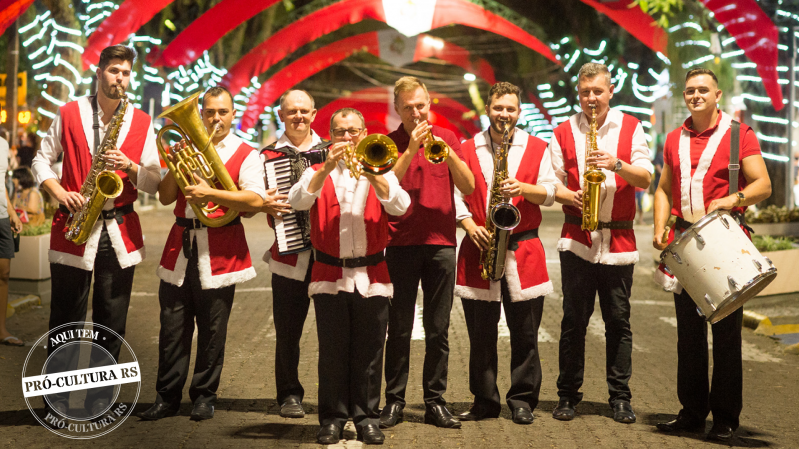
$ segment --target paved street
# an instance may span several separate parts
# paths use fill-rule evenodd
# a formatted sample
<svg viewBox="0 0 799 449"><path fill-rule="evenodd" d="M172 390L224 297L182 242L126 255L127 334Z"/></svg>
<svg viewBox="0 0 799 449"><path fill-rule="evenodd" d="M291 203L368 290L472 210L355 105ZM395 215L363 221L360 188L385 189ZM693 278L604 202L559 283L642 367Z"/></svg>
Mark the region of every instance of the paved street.
<svg viewBox="0 0 799 449"><path fill-rule="evenodd" d="M462 430L441 430L423 423L421 372L424 348L420 306L413 342L406 422L386 432L386 447L454 448L557 447L717 447L703 440L704 434L666 435L655 430L655 423L673 418L679 409L676 392L676 323L671 295L660 290L650 279L654 268L650 226L636 226L642 261L636 266L632 314L634 341L632 392L638 422L629 426L612 421L605 377L604 327L597 308L587 333L585 399L577 408L578 418L568 423L550 418L556 402L557 350L561 316L560 273L555 247L563 214L556 210L545 213L540 235L547 252L549 273L556 290L546 298L539 339L543 370L541 397L532 426L513 425L506 407L499 419L464 424ZM306 391L306 417L295 421L279 417L274 388L274 326L272 321L270 273L261 257L273 238L262 215L246 221L247 237L259 277L238 286L230 322L225 363L215 419L199 423L188 420L191 406L185 391L181 415L150 423L131 417L111 434L89 441L71 441L46 431L32 416L23 399L20 384L23 365L29 349L0 346L0 442L3 447L196 447L315 447L317 387L317 343L313 307L305 324L300 372ZM731 445L743 447L799 447L799 356L784 353L781 343L744 328L744 407L740 428ZM137 267L126 338L138 358L143 378L136 411L147 409L154 399L159 325L158 282L155 271L172 217L170 209L159 209L142 213L148 258ZM454 414L467 410L471 401L468 385L468 362L469 344L460 301L456 299L450 327L450 366L447 399ZM9 329L29 343L46 333L49 309L45 306L17 314L9 320ZM509 388L509 339L506 327L499 340L501 394ZM766 303L761 307L755 299L752 309L778 309L788 314L797 312L797 302ZM352 431L344 434L350 439L333 447L360 447ZM780 276L795 275L783 269Z"/></svg>

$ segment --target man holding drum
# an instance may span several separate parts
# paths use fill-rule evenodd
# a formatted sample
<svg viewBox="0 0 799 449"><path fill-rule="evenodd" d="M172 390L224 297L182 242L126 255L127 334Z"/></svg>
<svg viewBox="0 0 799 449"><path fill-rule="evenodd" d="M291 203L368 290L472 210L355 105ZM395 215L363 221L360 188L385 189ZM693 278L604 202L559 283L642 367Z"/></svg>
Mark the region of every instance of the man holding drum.
<svg viewBox="0 0 799 449"><path fill-rule="evenodd" d="M755 133L750 127L740 123L737 159L734 164L730 159L733 128L737 126L729 115L716 108L722 96L716 75L709 69L692 69L686 76L684 100L692 116L667 136L664 152L664 164L654 203L654 247L664 251L674 234L665 239L666 226L670 213L677 217L676 230L683 231L705 215L716 210L727 210L742 218L746 206L756 204L771 195L771 184ZM742 375L741 334L743 311L742 307L712 326L714 367L712 385L708 383L708 359L707 328L705 319L697 313L695 300L673 278L661 269L656 272L656 280L674 293L678 332L678 397L683 407L675 420L656 425L661 431L704 431L707 414L712 411L714 422L707 439L728 441L738 426L742 403ZM735 178L741 190L730 193L730 169L734 186Z"/></svg>

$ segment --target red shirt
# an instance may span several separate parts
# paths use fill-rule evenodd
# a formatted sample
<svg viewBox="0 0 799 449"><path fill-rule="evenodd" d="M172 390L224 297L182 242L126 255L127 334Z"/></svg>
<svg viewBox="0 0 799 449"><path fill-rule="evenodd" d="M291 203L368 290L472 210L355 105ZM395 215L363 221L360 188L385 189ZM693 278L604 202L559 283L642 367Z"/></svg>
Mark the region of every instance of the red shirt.
<svg viewBox="0 0 799 449"><path fill-rule="evenodd" d="M454 198L454 185L447 163L433 164L425 160L423 152L419 152L413 159L399 185L410 195L411 203L406 213L401 217L389 216L389 246L433 245L456 246L456 228ZM432 132L435 137L442 140L463 160L464 157L460 149L460 143L454 133L433 124ZM396 144L401 155L407 149L410 138L401 123L399 128L388 135Z"/></svg>
<svg viewBox="0 0 799 449"><path fill-rule="evenodd" d="M672 214L682 218L680 198L680 179L679 140L681 132L686 129L690 135L691 175L693 176L710 138L720 123L721 113L715 125L702 132L698 133L692 129L692 117L688 118L681 127L677 128L668 135L664 149L664 163L672 168L672 191L673 203ZM722 139L703 182L704 186L705 208L709 205L712 200L729 196L729 172L728 168L730 145L730 129ZM747 157L761 154L760 146L754 131L747 125L741 124L740 130L739 163ZM747 184L742 168L739 172L739 190L743 189Z"/></svg>

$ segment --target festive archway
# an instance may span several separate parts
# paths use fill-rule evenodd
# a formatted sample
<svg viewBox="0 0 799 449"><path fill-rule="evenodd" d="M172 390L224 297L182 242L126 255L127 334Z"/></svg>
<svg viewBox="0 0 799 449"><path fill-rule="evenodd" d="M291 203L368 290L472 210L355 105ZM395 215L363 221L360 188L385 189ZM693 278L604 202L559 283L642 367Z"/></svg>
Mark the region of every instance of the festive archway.
<svg viewBox="0 0 799 449"><path fill-rule="evenodd" d="M387 22L382 0L343 0L310 13L278 31L256 47L234 64L224 78L223 83L235 94L250 83L251 79L268 70L271 66L302 46L347 25L357 23L365 19L370 19ZM511 22L466 0L436 0L430 26L424 28L433 29L452 24L459 24L496 33L528 47L557 63L556 57L544 43Z"/></svg>
<svg viewBox="0 0 799 449"><path fill-rule="evenodd" d="M655 21L637 5L631 6L632 0L603 1L589 0L580 0L584 3L592 7L599 12L605 15L653 51L666 55L668 38L666 32L661 28L657 26Z"/></svg>
<svg viewBox="0 0 799 449"><path fill-rule="evenodd" d="M24 13L33 2L35 0L0 0L0 34L3 34L10 24L14 22L18 17Z"/></svg>
<svg viewBox="0 0 799 449"><path fill-rule="evenodd" d="M393 62L403 62L402 53L408 53L410 57L406 62L415 62L428 57L435 57L459 66L469 72L473 72L491 85L495 82L494 73L488 62L481 58L475 58L476 65L471 63L468 51L454 44L426 35L403 39L390 29L385 31L364 33L335 42L312 52L296 60L263 82L257 92L251 96L241 121L241 129L248 129L254 126L260 114L266 106L273 104L285 91L313 75L343 60L357 52L363 51ZM392 37L398 39L399 47L414 45L407 52L400 48L392 51ZM387 56L386 52L394 52Z"/></svg>

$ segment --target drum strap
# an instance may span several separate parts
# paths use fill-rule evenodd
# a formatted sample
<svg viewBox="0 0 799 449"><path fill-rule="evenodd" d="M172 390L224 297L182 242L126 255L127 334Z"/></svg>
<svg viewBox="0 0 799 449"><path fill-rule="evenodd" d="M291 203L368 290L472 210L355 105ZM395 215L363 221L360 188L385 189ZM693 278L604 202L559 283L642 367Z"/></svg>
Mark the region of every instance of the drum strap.
<svg viewBox="0 0 799 449"><path fill-rule="evenodd" d="M740 123L734 120L731 122L730 155L728 168L729 170L729 194L731 195L737 193L738 189L738 182L740 166L739 161L739 151L740 141L739 137L740 131Z"/></svg>

